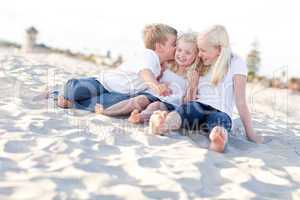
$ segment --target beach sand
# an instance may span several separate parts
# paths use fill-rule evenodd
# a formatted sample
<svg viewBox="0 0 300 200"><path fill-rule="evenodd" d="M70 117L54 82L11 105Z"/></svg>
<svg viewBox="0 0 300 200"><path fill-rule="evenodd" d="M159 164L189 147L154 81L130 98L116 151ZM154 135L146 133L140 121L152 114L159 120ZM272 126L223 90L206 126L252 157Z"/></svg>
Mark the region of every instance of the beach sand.
<svg viewBox="0 0 300 200"><path fill-rule="evenodd" d="M112 118L72 109L66 110L57 108L52 100L43 98L44 88L59 88L68 78L84 76L95 76L107 68L57 54L23 54L11 49L0 49L0 191L0 199L131 199L269 199L300 199L300 96L285 90L266 88L259 84L249 84L247 90L248 101L252 112L255 129L267 138L268 143L259 145L250 142L245 139L240 121L236 119L234 125L234 137L230 138L228 150L224 155L207 150L208 140L205 136L192 133L188 137L176 132L167 137L149 135L147 125L131 125L123 118Z"/></svg>

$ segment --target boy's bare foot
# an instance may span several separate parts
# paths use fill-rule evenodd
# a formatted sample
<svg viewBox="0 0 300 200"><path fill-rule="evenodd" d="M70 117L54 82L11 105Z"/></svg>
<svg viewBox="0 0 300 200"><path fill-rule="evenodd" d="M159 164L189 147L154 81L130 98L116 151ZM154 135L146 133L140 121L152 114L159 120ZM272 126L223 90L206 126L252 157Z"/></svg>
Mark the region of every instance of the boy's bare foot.
<svg viewBox="0 0 300 200"><path fill-rule="evenodd" d="M95 109L95 113L98 114L103 114L104 110L104 107L100 104L96 104Z"/></svg>
<svg viewBox="0 0 300 200"><path fill-rule="evenodd" d="M141 119L140 115L139 110L136 109L132 111L130 117L128 119L129 122L132 123L136 124L141 123Z"/></svg>
<svg viewBox="0 0 300 200"><path fill-rule="evenodd" d="M167 116L168 112L164 111L155 111L151 116L149 121L150 131L152 134L163 135L166 130L164 130L164 123Z"/></svg>
<svg viewBox="0 0 300 200"><path fill-rule="evenodd" d="M228 140L228 138L227 133L225 129L221 127L214 127L209 136L210 140L210 144L209 149L216 152L223 153L225 149L225 146Z"/></svg>
<svg viewBox="0 0 300 200"><path fill-rule="evenodd" d="M62 108L68 108L72 107L72 102L68 100L66 100L63 96L59 96L58 98L57 105Z"/></svg>

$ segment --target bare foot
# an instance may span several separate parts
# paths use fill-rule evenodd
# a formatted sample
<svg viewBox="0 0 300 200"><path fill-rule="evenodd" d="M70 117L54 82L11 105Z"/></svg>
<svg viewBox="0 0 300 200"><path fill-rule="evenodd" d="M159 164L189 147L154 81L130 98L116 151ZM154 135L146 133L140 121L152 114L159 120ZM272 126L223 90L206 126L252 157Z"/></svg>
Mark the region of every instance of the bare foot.
<svg viewBox="0 0 300 200"><path fill-rule="evenodd" d="M216 152L223 153L225 149L225 146L227 142L228 138L227 133L225 129L221 127L214 127L209 136L211 144L210 142L210 144L209 149Z"/></svg>
<svg viewBox="0 0 300 200"><path fill-rule="evenodd" d="M129 122L132 123L136 124L141 123L141 119L140 115L139 110L136 109L132 111L130 117L128 119Z"/></svg>
<svg viewBox="0 0 300 200"><path fill-rule="evenodd" d="M168 112L164 111L155 111L151 116L149 121L150 131L152 134L163 135L163 134L165 131L163 127L165 120L167 116Z"/></svg>
<svg viewBox="0 0 300 200"><path fill-rule="evenodd" d="M104 110L104 107L100 104L96 104L95 109L95 113L98 114L103 114Z"/></svg>
<svg viewBox="0 0 300 200"><path fill-rule="evenodd" d="M58 106L62 108L68 108L72 107L72 102L68 100L66 100L63 96L59 96L57 103Z"/></svg>

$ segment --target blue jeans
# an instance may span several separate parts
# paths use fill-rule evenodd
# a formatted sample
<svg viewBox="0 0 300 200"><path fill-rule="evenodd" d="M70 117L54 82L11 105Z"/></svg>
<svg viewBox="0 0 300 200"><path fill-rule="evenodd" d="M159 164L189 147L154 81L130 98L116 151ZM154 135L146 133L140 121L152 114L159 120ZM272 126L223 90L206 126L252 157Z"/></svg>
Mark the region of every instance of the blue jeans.
<svg viewBox="0 0 300 200"><path fill-rule="evenodd" d="M227 131L227 133L230 133L232 124L231 118L225 113L218 110L208 105L198 102L192 101L182 105L175 110L180 116L182 121L182 128L190 130L203 130L209 133L210 133L213 128L217 126L224 127Z"/></svg>
<svg viewBox="0 0 300 200"><path fill-rule="evenodd" d="M82 78L80 79L72 79L68 80L65 86L64 91L64 98L73 102L74 102L73 107L79 109L87 110L93 112L94 112L96 103L102 104L104 108L110 107L114 104L119 103L119 102L130 98L132 96L115 92L110 92L98 81L94 78Z"/></svg>
<svg viewBox="0 0 300 200"><path fill-rule="evenodd" d="M78 101L86 100L98 95L110 92L98 81L94 78L82 78L80 79L71 79L66 82L64 89L64 98L73 102Z"/></svg>

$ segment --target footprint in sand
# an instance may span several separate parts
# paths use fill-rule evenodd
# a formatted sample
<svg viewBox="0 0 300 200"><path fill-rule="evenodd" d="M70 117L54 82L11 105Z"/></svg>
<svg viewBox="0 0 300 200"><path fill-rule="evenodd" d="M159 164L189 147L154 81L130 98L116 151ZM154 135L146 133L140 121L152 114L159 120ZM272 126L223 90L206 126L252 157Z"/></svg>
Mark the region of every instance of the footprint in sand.
<svg viewBox="0 0 300 200"><path fill-rule="evenodd" d="M14 161L10 159L2 157L0 157L0 170L2 173L6 171L15 171L13 170L19 171L19 169L18 164Z"/></svg>
<svg viewBox="0 0 300 200"><path fill-rule="evenodd" d="M99 155L102 156L118 155L122 153L121 152L119 148L115 146L111 145L103 144L99 144L97 148L97 151L99 151Z"/></svg>
<svg viewBox="0 0 300 200"><path fill-rule="evenodd" d="M14 191L13 187L0 187L0 195L7 195L5 196L11 195Z"/></svg>
<svg viewBox="0 0 300 200"><path fill-rule="evenodd" d="M8 153L26 153L30 152L32 147L35 146L35 142L33 140L29 141L19 140L11 140L13 141L9 141L5 144L4 151Z"/></svg>
<svg viewBox="0 0 300 200"><path fill-rule="evenodd" d="M161 167L161 166L160 162L161 158L157 156L152 156L154 157L147 157L138 159L138 162L141 167L150 168L156 168L156 169Z"/></svg>

